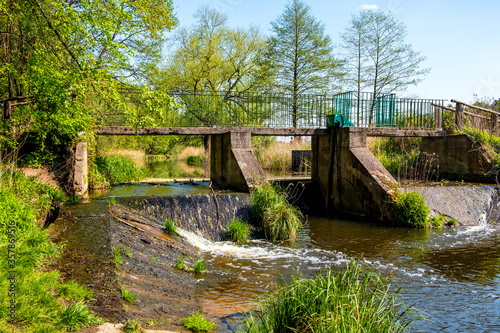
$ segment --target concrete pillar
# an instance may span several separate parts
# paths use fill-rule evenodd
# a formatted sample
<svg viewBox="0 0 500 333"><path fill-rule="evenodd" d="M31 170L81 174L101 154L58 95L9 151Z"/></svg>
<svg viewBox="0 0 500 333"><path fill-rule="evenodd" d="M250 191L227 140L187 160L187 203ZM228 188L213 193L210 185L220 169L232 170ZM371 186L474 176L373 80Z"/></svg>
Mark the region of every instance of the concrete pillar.
<svg viewBox="0 0 500 333"><path fill-rule="evenodd" d="M331 128L330 136L320 136L315 138L312 145L313 155L312 177L318 182L325 201L325 206L329 214L336 212L362 216L378 220L393 221L393 205L391 201L397 182L370 151L366 146L366 135L361 128L345 127L347 128Z"/></svg>
<svg viewBox="0 0 500 333"><path fill-rule="evenodd" d="M257 182L266 182L266 177L262 168L253 153L251 145L251 133L243 131L233 131L223 134L211 135L210 170L210 178L214 186L220 189L228 189L247 192Z"/></svg>
<svg viewBox="0 0 500 333"><path fill-rule="evenodd" d="M88 169L88 163L87 159L88 157L87 146L87 142L81 141L77 143L75 150L74 172L73 175L73 186L75 194L82 198L87 198L89 195Z"/></svg>

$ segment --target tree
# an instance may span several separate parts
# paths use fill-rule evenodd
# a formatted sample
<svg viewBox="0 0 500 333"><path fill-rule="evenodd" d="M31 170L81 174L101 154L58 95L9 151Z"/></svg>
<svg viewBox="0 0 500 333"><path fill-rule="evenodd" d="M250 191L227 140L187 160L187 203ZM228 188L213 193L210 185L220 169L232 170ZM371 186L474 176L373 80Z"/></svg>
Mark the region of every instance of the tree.
<svg viewBox="0 0 500 333"><path fill-rule="evenodd" d="M359 16L352 16L351 25L341 35L342 43L341 47L345 50L344 59L345 67L347 72L346 81L350 87L356 89L359 98L360 94L363 89L369 88L372 93L372 101L370 109L369 121L371 122L376 101L379 96L397 91L405 91L408 86L417 84L422 81L424 76L431 70L427 68L419 68L426 58L419 53L413 50L411 45L404 43L408 33L404 24L395 20L392 15L379 11L365 10L360 12Z"/></svg>
<svg viewBox="0 0 500 333"><path fill-rule="evenodd" d="M298 0L292 0L285 8L283 12L275 21L271 22L272 28L272 34L268 42L268 56L272 64L276 69L277 85L280 90L292 94L292 118L293 126L297 127L299 120L304 117L300 110L299 97L305 94L312 93L323 94L332 90L334 80L339 78L340 74L337 70L339 66L339 62L335 60L332 54L332 45L330 37L324 34L324 26L311 15L309 6Z"/></svg>
<svg viewBox="0 0 500 333"><path fill-rule="evenodd" d="M234 122L243 121L248 115L247 107L238 102L237 98L244 92L260 91L266 81L272 77L268 68L261 59L265 44L265 40L257 29L251 27L247 29L238 28L234 29L227 26L227 15L205 6L197 10L195 15L196 23L190 28L182 28L176 36L177 47L168 61L166 68L153 74L152 84L159 89L189 91L194 98L184 100L190 121L209 125L216 124L221 115L214 111L219 110L224 114L223 118ZM212 105L200 105L207 102Z"/></svg>
<svg viewBox="0 0 500 333"><path fill-rule="evenodd" d="M34 133L42 151L47 144L65 144L78 137L78 131L90 130L95 121L92 116L98 106L115 104L110 102L117 97L120 84L128 84L130 76L140 74L145 67L159 57L164 32L175 26L176 20L172 13L172 0L166 0L70 1L56 0L8 0L0 2L0 42L2 46L0 54L0 100L14 103L15 111L10 122L3 121L0 143L8 142L15 147L21 135L26 132ZM16 102L20 96L25 97L20 104Z"/></svg>

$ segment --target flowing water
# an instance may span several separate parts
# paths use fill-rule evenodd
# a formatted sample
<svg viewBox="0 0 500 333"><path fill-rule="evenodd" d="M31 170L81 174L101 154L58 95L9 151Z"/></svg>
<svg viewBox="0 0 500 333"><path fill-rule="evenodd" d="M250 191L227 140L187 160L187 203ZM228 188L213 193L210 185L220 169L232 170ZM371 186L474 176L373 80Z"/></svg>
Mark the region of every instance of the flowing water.
<svg viewBox="0 0 500 333"><path fill-rule="evenodd" d="M297 242L292 246L275 245L263 240L255 240L247 245L237 245L227 242L212 242L187 232L182 233L199 248L207 262L209 272L199 279L197 292L205 311L215 316L222 317L252 309L250 302L255 300L257 296L274 289L277 273L286 278L291 276L298 271L303 277L311 277L320 271L331 267L337 270L344 263L354 258L360 259L384 275L392 274L396 285L402 288L402 299L409 305L414 305L427 320L417 322L413 329L425 332L500 332L500 232L489 225L427 230L416 230L389 228L366 223L324 219L310 219Z"/></svg>

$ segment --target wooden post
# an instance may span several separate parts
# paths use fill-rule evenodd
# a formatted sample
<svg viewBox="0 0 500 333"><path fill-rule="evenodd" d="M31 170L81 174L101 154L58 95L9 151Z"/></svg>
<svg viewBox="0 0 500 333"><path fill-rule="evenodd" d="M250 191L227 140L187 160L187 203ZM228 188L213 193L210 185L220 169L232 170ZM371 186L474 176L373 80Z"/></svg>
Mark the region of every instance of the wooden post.
<svg viewBox="0 0 500 333"><path fill-rule="evenodd" d="M464 125L464 107L462 103L456 102L456 124L457 130L462 130Z"/></svg>
<svg viewBox="0 0 500 333"><path fill-rule="evenodd" d="M12 114L12 102L10 101L6 101L3 103L4 115L3 119L6 120L10 119Z"/></svg>
<svg viewBox="0 0 500 333"><path fill-rule="evenodd" d="M434 107L435 111L435 126L436 130L442 130L443 125L443 121L442 117L443 113L443 109L438 106L436 106Z"/></svg>
<svg viewBox="0 0 500 333"><path fill-rule="evenodd" d="M499 126L498 121L499 123L499 117L498 113L491 113L491 129L492 133L493 133L498 136L499 134Z"/></svg>

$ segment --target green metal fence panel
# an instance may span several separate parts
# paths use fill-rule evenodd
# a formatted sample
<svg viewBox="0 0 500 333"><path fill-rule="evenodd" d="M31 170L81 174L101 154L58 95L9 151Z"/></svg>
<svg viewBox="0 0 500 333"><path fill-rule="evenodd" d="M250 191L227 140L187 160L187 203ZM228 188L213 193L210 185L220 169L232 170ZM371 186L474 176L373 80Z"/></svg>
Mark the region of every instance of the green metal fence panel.
<svg viewBox="0 0 500 333"><path fill-rule="evenodd" d="M290 94L278 93L185 91L173 91L168 94L177 103L176 107L168 106L157 108L151 107L151 101L137 90L122 90L114 102L92 104L95 113L96 124L103 126L133 126L137 127L150 126L175 127L256 127L289 128L293 127L306 128L326 128L331 115L337 114L342 116L342 125L349 126L368 127L372 126L395 127L406 129L431 129L435 127L435 109L431 104L444 105L445 100L419 99L406 99L396 98L395 94L376 96L372 93L353 91L335 95L304 95L296 97Z"/></svg>

